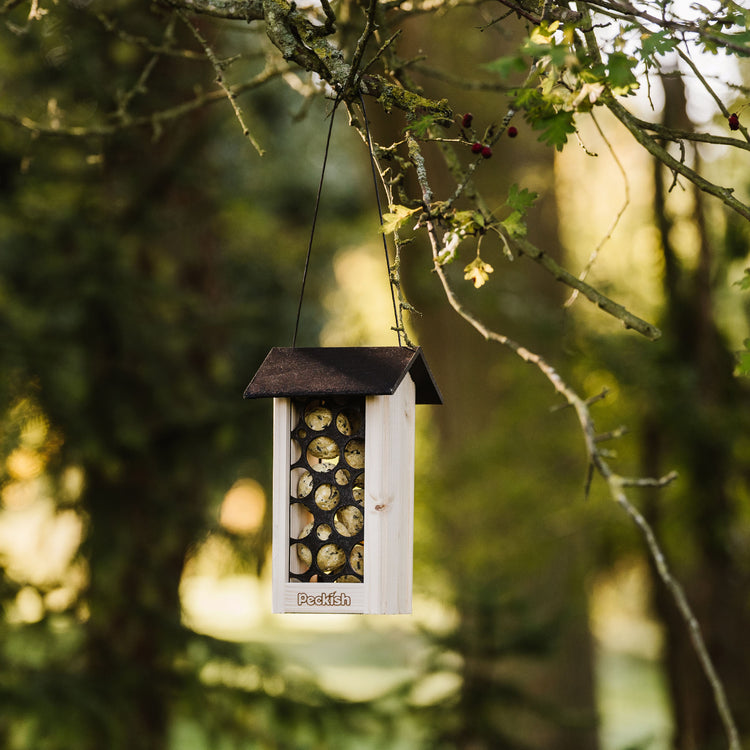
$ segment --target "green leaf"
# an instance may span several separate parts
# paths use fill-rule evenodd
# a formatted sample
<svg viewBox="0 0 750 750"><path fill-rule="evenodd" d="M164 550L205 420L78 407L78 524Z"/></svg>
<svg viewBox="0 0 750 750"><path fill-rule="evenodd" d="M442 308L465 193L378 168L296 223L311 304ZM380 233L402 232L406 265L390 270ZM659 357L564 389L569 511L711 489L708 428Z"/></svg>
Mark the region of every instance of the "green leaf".
<svg viewBox="0 0 750 750"><path fill-rule="evenodd" d="M402 227L416 212L420 210L419 208L410 209L402 205L390 205L391 211L383 214L383 223L380 230L384 234L390 234Z"/></svg>
<svg viewBox="0 0 750 750"><path fill-rule="evenodd" d="M441 123L445 119L433 114L428 114L409 123L409 124L403 131L404 133L411 132L416 138L423 138L428 136L430 129Z"/></svg>
<svg viewBox="0 0 750 750"><path fill-rule="evenodd" d="M529 110L542 104L544 104L542 94L535 88L530 87L518 89L515 94L514 108L519 109L524 109Z"/></svg>
<svg viewBox="0 0 750 750"><path fill-rule="evenodd" d="M498 75L502 78L507 78L514 73L523 72L528 68L527 64L520 55L509 56L501 57L484 65L485 69Z"/></svg>
<svg viewBox="0 0 750 750"><path fill-rule="evenodd" d="M567 45L555 44L540 44L528 39L521 49L522 52L534 58L541 58L548 57L550 62L555 66L560 68L564 66L571 52Z"/></svg>
<svg viewBox="0 0 750 750"><path fill-rule="evenodd" d="M475 212L471 210L465 210L461 211L456 211L452 218L451 223L459 227L463 228L474 223L474 216Z"/></svg>
<svg viewBox="0 0 750 750"><path fill-rule="evenodd" d="M511 237L520 238L526 236L527 232L526 222L524 220L524 212L515 209L506 219L504 219L501 223Z"/></svg>
<svg viewBox="0 0 750 750"><path fill-rule="evenodd" d="M727 42L736 45L744 46L747 48L750 43L750 30L745 30L741 32L729 34L720 34ZM739 57L744 58L750 57L750 48L746 51L737 51L733 53Z"/></svg>
<svg viewBox="0 0 750 750"><path fill-rule="evenodd" d="M460 211L456 211L444 218L450 225L453 231L462 237L476 234L485 228L486 224L485 218L479 211L473 210L464 210Z"/></svg>
<svg viewBox="0 0 750 750"><path fill-rule="evenodd" d="M739 280L733 283L734 285L745 291L750 290L750 268L746 268L743 277Z"/></svg>
<svg viewBox="0 0 750 750"><path fill-rule="evenodd" d="M609 84L614 94L626 94L638 88L639 84L633 72L633 68L637 65L637 60L621 52L615 52L609 55L608 62L608 78Z"/></svg>
<svg viewBox="0 0 750 750"><path fill-rule="evenodd" d="M568 135L575 132L576 129L573 121L574 113L570 111L561 110L553 115L541 117L531 123L535 128L543 131L539 140L554 146L557 150L561 150L567 141Z"/></svg>
<svg viewBox="0 0 750 750"><path fill-rule="evenodd" d="M517 211L524 212L533 205L537 198L538 194L525 188L520 189L517 184L511 184L506 202L509 207Z"/></svg>
<svg viewBox="0 0 750 750"><path fill-rule="evenodd" d="M667 29L651 34L643 34L641 38L641 45L638 51L642 59L646 61L652 58L656 55L662 55L671 51L677 47L679 40L674 36L672 31Z"/></svg>

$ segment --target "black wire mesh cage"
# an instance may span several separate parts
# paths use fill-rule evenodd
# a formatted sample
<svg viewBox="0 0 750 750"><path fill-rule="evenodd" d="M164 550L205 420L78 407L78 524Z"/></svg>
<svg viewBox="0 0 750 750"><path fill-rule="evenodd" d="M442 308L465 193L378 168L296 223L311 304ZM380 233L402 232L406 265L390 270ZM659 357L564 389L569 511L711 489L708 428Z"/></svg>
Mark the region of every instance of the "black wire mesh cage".
<svg viewBox="0 0 750 750"><path fill-rule="evenodd" d="M355 583L363 580L364 564L365 397L325 398L293 399L296 423L291 432L294 459L291 465L290 528L290 581Z"/></svg>

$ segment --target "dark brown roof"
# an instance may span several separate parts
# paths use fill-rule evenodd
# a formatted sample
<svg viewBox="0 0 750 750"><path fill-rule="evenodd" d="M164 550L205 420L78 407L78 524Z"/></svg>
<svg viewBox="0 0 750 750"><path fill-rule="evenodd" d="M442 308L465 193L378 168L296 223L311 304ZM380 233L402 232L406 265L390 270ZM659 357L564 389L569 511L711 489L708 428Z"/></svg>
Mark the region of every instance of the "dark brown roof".
<svg viewBox="0 0 750 750"><path fill-rule="evenodd" d="M281 397L308 395L334 396L339 395L392 395L406 374L410 373L415 383L417 404L442 404L442 398L420 348L412 349L401 347L332 347L328 348L272 348L245 391L244 398Z"/></svg>

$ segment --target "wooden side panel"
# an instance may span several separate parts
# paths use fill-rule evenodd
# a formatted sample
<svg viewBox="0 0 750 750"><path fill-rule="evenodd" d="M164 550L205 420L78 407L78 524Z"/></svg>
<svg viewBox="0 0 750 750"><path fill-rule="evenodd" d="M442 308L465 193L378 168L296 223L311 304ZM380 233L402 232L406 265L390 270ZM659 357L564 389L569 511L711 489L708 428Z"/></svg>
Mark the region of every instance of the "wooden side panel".
<svg viewBox="0 0 750 750"><path fill-rule="evenodd" d="M413 526L415 433L415 386L411 376L407 375L392 396L369 396L366 400L364 580L366 591L365 613L378 614L407 614L412 612Z"/></svg>
<svg viewBox="0 0 750 750"><path fill-rule="evenodd" d="M284 590L289 578L289 554L290 518L289 505L290 483L291 445L290 435L291 429L292 410L290 398L274 398L273 419L273 509L272 532L272 609L274 613L284 612Z"/></svg>

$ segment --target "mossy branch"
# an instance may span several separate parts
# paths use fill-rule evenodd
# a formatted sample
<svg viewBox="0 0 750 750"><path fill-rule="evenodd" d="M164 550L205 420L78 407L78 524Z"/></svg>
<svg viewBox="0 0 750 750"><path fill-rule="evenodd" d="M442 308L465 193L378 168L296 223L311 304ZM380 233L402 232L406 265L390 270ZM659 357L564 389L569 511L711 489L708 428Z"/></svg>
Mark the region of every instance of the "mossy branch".
<svg viewBox="0 0 750 750"><path fill-rule="evenodd" d="M180 0L174 3L170 0L169 5L175 7L180 7L201 14L231 20L243 20L247 21L260 20L264 19L264 9L262 0Z"/></svg>

